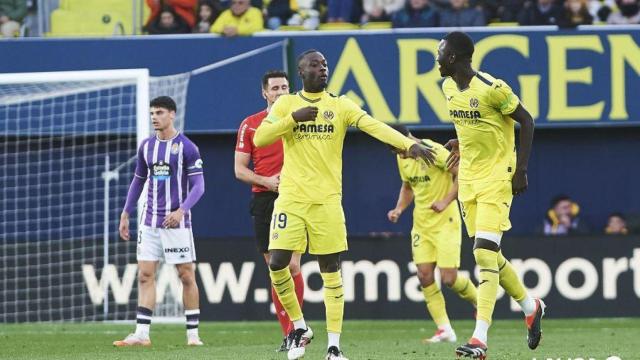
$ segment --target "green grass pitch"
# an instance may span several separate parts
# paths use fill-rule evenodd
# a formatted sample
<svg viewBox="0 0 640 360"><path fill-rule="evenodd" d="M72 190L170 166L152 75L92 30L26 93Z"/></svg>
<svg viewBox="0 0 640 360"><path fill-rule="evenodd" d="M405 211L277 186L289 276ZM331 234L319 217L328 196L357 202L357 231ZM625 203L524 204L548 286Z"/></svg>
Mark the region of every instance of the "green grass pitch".
<svg viewBox="0 0 640 360"><path fill-rule="evenodd" d="M200 334L206 346L195 348L186 348L184 326L159 324L152 325L151 335L153 344L151 348L113 348L112 341L122 338L132 331L134 325L112 324L107 323L11 324L0 325L0 359L96 359L100 360L117 359L186 359L281 360L286 359L286 354L273 351L281 341L277 322L216 322L200 323ZM488 359L513 360L583 359L604 360L614 355L623 360L640 359L640 353L636 353L640 331L640 318L626 319L575 319L569 320L553 319L543 321L543 340L537 351L530 351L527 347L523 320L496 320L490 332L489 353ZM345 322L341 344L349 360L368 359L454 359L455 344L422 345L420 339L432 335L434 327L430 321L363 321L349 320ZM326 349L326 335L323 321L310 321L316 337L309 346L305 359L323 359ZM472 331L473 321L453 321L460 342L466 340Z"/></svg>

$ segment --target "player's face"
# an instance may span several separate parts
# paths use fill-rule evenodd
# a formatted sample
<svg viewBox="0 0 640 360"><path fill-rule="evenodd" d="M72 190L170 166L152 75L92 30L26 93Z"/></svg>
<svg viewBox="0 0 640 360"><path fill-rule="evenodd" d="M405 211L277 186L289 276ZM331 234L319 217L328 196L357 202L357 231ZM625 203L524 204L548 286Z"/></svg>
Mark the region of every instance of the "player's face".
<svg viewBox="0 0 640 360"><path fill-rule="evenodd" d="M172 124L175 117L175 112L164 108L158 107L151 107L150 111L151 119L154 130L159 131L163 131L169 128Z"/></svg>
<svg viewBox="0 0 640 360"><path fill-rule="evenodd" d="M329 71L326 59L320 52L315 52L306 55L302 61L299 68L299 74L303 80L305 89L314 92L319 92L323 90L327 87L328 81Z"/></svg>
<svg viewBox="0 0 640 360"><path fill-rule="evenodd" d="M289 84L286 78L280 77L278 78L269 78L266 88L263 88L262 93L267 102L270 107L281 95L289 93Z"/></svg>
<svg viewBox="0 0 640 360"><path fill-rule="evenodd" d="M451 56L449 48L447 46L447 40L441 40L438 46L437 58L436 58L441 76L444 77L451 76L453 72L452 67Z"/></svg>

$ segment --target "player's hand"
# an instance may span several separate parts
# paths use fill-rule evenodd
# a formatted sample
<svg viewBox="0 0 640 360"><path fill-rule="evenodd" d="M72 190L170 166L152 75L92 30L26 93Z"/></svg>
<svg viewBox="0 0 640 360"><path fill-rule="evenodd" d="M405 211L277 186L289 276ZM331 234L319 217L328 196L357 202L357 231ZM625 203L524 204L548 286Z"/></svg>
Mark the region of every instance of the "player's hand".
<svg viewBox="0 0 640 360"><path fill-rule="evenodd" d="M460 158L459 143L457 139L451 139L443 146L451 151L446 161L446 165L448 170L450 170L458 166Z"/></svg>
<svg viewBox="0 0 640 360"><path fill-rule="evenodd" d="M313 106L306 106L308 107L301 108L292 113L292 118L293 116L294 121L298 122L315 121L316 118L318 113L318 108Z"/></svg>
<svg viewBox="0 0 640 360"><path fill-rule="evenodd" d="M421 158L426 162L428 166L434 165L435 161L435 151L429 147L421 144L416 143L411 146L407 152L407 156L414 159Z"/></svg>
<svg viewBox="0 0 640 360"><path fill-rule="evenodd" d="M129 216L128 214L123 212L121 215L119 226L119 232L120 236L123 240L128 241L130 240L129 225Z"/></svg>
<svg viewBox="0 0 640 360"><path fill-rule="evenodd" d="M162 224L163 228L173 228L178 227L184 216L184 210L181 209L183 208L178 208L178 209L174 211L169 213L165 218Z"/></svg>
<svg viewBox="0 0 640 360"><path fill-rule="evenodd" d="M396 208L397 209L393 209L388 212L387 216L390 222L394 223L398 223L397 222L402 213L402 211L401 210Z"/></svg>
<svg viewBox="0 0 640 360"><path fill-rule="evenodd" d="M449 203L448 203L444 200L439 200L434 202L433 202L430 207L431 209L437 213L441 213L443 211L448 207Z"/></svg>
<svg viewBox="0 0 640 360"><path fill-rule="evenodd" d="M515 173L512 179L512 195L518 195L524 193L528 187L528 183L527 174L526 170L516 169Z"/></svg>
<svg viewBox="0 0 640 360"><path fill-rule="evenodd" d="M280 179L280 174L269 177L265 177L264 180L263 186L266 188L270 191L274 192L278 192L278 190Z"/></svg>

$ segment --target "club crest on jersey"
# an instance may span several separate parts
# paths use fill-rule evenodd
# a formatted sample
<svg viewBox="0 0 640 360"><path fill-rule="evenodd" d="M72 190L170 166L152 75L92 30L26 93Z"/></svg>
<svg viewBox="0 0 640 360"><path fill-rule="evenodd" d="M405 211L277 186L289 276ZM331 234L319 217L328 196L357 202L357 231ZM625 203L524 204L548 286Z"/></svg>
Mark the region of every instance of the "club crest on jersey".
<svg viewBox="0 0 640 360"><path fill-rule="evenodd" d="M325 120L330 121L334 118L334 114L333 111L329 110L327 110L323 112L323 116Z"/></svg>
<svg viewBox="0 0 640 360"><path fill-rule="evenodd" d="M171 147L171 154L176 155L178 154L179 150L179 145L177 143L173 143Z"/></svg>
<svg viewBox="0 0 640 360"><path fill-rule="evenodd" d="M478 108L479 104L479 100L476 98L470 98L469 103L470 107L473 108Z"/></svg>
<svg viewBox="0 0 640 360"><path fill-rule="evenodd" d="M151 166L151 175L154 180L159 180L163 181L169 179L171 175L171 168L169 164L162 160L161 160Z"/></svg>

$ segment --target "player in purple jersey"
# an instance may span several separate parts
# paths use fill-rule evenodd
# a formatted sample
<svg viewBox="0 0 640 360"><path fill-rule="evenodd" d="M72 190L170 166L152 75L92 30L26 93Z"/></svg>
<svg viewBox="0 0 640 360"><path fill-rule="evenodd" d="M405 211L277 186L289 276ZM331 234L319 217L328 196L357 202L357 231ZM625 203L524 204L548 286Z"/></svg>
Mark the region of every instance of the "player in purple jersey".
<svg viewBox="0 0 640 360"><path fill-rule="evenodd" d="M130 186L125 206L121 215L119 230L120 236L126 241L130 240L129 223L129 215L133 212L146 182L147 186L147 196L139 227L137 250L139 296L138 301L136 331L124 339L114 342L114 346L150 346L149 332L152 315L152 310L155 306L155 278L158 262L162 259L169 264L175 264L183 287L183 302L185 310L187 334L187 345L204 345L198 336L199 313L199 293L195 278L195 252L191 224L190 210L204 193L203 165L197 146L184 135L178 132L174 126L176 107L174 100L165 95L152 100L150 104L151 119L156 134L143 141L138 150L137 161L134 176Z"/></svg>

